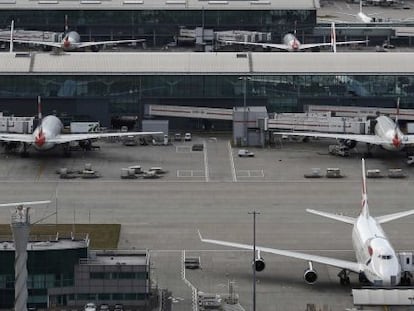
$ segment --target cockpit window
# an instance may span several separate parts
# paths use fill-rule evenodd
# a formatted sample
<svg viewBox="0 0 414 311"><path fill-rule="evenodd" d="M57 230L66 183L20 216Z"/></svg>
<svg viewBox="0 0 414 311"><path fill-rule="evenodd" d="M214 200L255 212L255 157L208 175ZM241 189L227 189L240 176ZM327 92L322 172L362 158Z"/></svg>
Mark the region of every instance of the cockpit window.
<svg viewBox="0 0 414 311"><path fill-rule="evenodd" d="M381 255L377 256L384 260L388 260L392 259L392 255Z"/></svg>

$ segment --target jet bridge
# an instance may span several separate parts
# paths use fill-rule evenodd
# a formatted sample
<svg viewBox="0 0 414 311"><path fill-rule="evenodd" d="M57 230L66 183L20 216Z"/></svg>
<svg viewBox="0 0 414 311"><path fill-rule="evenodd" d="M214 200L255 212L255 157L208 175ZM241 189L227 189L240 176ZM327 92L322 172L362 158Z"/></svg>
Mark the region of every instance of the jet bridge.
<svg viewBox="0 0 414 311"><path fill-rule="evenodd" d="M414 255L412 252L401 252L396 254L399 258L402 272L401 279L401 286L391 288L371 287L365 287L356 289L352 289L352 293L354 305L362 306L363 305L414 305L414 289L411 285L412 277L414 270L414 263L413 265Z"/></svg>
<svg viewBox="0 0 414 311"><path fill-rule="evenodd" d="M146 105L146 114L150 116L158 116L177 117L192 118L203 119L226 120L233 120L233 109L215 108L200 107L190 106L183 106L161 105Z"/></svg>

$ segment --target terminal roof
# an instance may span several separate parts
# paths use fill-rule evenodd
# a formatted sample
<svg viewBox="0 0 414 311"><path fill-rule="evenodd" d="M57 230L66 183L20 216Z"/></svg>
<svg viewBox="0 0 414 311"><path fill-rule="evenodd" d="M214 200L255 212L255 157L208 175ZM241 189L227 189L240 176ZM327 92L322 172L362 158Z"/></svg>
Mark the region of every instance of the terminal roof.
<svg viewBox="0 0 414 311"><path fill-rule="evenodd" d="M230 53L158 52L139 52L133 53L111 52L80 52L78 53L65 53L58 55L46 53L34 53L21 56L15 53L2 53L0 60L0 75L88 75L92 74L99 75L181 75L185 74L202 75L309 75L317 74L322 75L341 74L364 75L412 75L414 71L413 53L366 53L350 52L328 53L259 53Z"/></svg>
<svg viewBox="0 0 414 311"><path fill-rule="evenodd" d="M297 0L293 1L283 0L74 0L0 0L1 9L20 9L43 10L63 10L67 9L78 10L315 10L320 7L319 0Z"/></svg>

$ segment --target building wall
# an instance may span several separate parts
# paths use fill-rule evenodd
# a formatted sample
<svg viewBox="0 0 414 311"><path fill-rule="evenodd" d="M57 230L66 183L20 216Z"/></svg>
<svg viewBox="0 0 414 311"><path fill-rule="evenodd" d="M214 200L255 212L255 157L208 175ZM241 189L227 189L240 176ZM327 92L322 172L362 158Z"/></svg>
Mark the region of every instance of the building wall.
<svg viewBox="0 0 414 311"><path fill-rule="evenodd" d="M32 116L36 114L36 97L41 94L44 113L56 113L67 122L71 120L96 120L109 127L111 116L136 115L142 119L144 114L144 105L149 104L197 106L225 108L243 106L244 99L242 82L237 75L137 75L131 76L109 75L96 76L88 75L69 76L35 75L17 76L0 76L0 110L19 116ZM414 75L297 75L253 75L246 85L246 101L248 106L265 106L269 112L301 112L305 104L353 105L360 106L374 105L392 107L400 96L401 108L414 108ZM203 125L199 122L193 122L194 126ZM175 128L174 121L169 127Z"/></svg>
<svg viewBox="0 0 414 311"><path fill-rule="evenodd" d="M184 26L190 29L202 26L218 31L223 30L238 30L242 24L244 30L272 32L276 39L282 34L293 30L296 22L299 29L310 33L316 24L316 10L278 10L274 9L260 10L239 10L235 9L219 10L206 9L202 10L168 10L161 8L156 10L122 10L118 9L108 10L53 10L49 9L39 10L11 10L3 9L0 13L0 26L4 28L8 27L14 18L16 29L52 31L63 32L64 28L65 15L68 15L68 25L70 29L78 31L81 35L83 40L96 40L140 38L146 39L148 46L159 46L172 41L174 36L178 34L179 28Z"/></svg>
<svg viewBox="0 0 414 311"><path fill-rule="evenodd" d="M28 283L29 299L28 303L33 303L41 307L47 306L48 297L47 296L47 289L53 287L69 287L74 285L74 266L78 263L80 258L85 258L87 255L87 248L79 248L77 249L67 249L42 251L28 250L28 262L27 266L28 272ZM14 304L14 251L6 250L0 252L0 285L0 308L12 308Z"/></svg>

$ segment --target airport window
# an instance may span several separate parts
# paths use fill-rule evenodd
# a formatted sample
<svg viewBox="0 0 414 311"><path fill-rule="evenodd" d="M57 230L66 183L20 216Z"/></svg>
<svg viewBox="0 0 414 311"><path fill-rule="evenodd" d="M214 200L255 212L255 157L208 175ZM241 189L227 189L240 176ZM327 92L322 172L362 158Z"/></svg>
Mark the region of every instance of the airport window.
<svg viewBox="0 0 414 311"><path fill-rule="evenodd" d="M98 294L98 299L101 300L109 300L111 299L111 295L107 293L102 293Z"/></svg>
<svg viewBox="0 0 414 311"><path fill-rule="evenodd" d="M109 279L110 277L109 278L109 273L101 272L90 272L90 279Z"/></svg>

